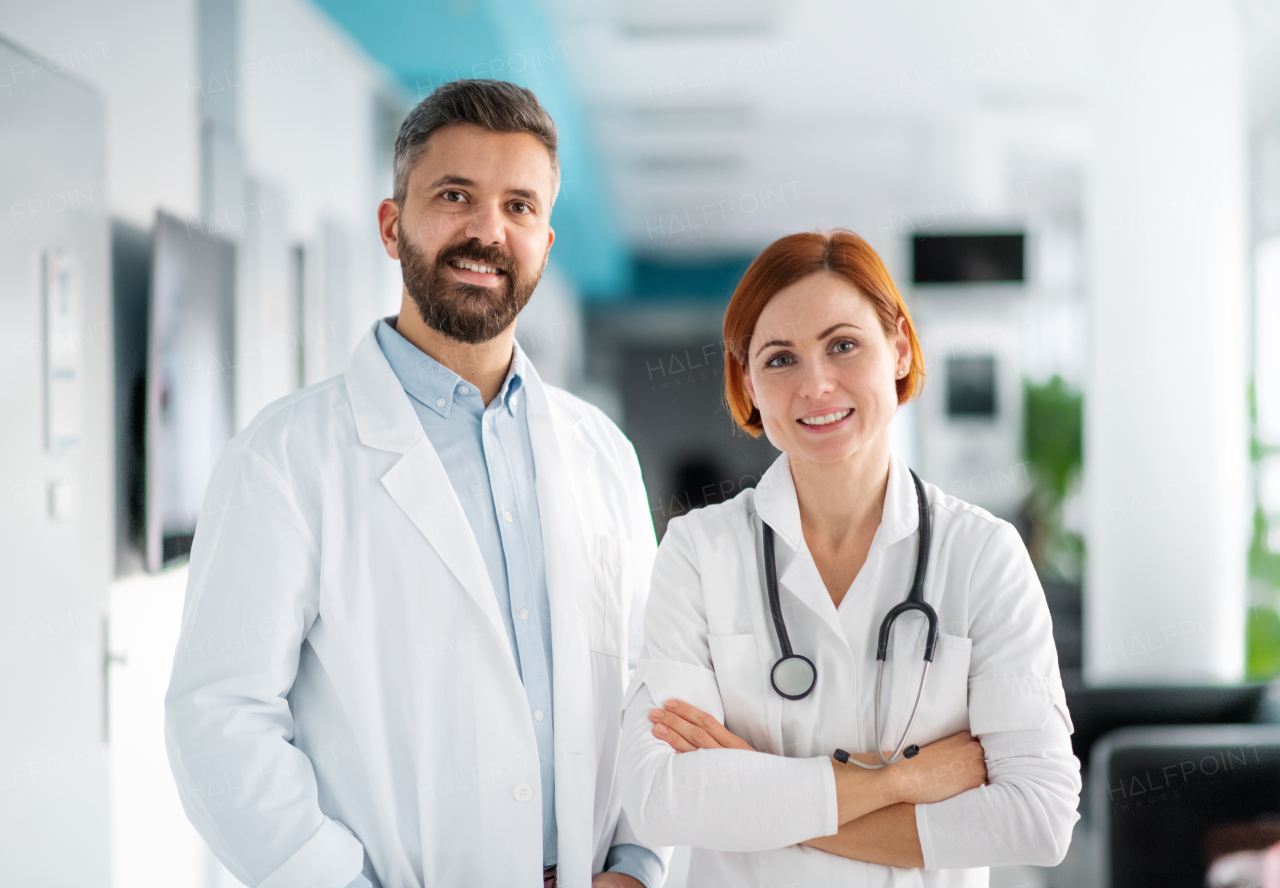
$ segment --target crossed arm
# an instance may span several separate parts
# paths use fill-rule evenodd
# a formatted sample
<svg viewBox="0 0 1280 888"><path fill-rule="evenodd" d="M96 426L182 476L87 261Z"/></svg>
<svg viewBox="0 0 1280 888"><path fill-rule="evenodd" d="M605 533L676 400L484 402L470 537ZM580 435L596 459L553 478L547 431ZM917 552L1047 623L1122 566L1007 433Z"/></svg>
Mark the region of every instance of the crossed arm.
<svg viewBox="0 0 1280 888"><path fill-rule="evenodd" d="M841 825L836 835L812 837L802 843L819 850L868 863L907 868L923 868L924 860L916 823L915 804L945 800L983 784L987 775L981 743L964 731L923 747L918 755L877 772L833 761ZM753 750L751 746L723 726L717 719L693 705L677 700L668 700L663 708L649 710L654 736L670 745L678 754L703 749ZM877 760L873 752L851 756L869 764ZM865 810L878 801L882 806Z"/></svg>

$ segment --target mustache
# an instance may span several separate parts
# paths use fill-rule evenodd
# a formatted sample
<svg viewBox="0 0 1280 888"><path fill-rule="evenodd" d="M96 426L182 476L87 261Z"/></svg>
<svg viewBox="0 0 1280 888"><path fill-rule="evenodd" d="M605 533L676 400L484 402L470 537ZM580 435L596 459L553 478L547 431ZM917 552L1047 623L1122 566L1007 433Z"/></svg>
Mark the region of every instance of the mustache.
<svg viewBox="0 0 1280 888"><path fill-rule="evenodd" d="M455 259L468 261L492 267L508 275L519 268L514 258L493 245L485 245L473 239L439 251L437 258L437 265L444 265Z"/></svg>

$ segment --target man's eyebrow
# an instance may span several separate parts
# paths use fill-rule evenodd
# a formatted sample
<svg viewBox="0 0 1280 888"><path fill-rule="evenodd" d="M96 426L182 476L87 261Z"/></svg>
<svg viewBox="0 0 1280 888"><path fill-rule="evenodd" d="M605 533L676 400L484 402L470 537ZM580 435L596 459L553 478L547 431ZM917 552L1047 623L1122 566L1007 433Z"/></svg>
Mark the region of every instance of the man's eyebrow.
<svg viewBox="0 0 1280 888"><path fill-rule="evenodd" d="M517 188L518 189L510 189L508 193L514 196L540 205L540 200L537 193L533 190Z"/></svg>
<svg viewBox="0 0 1280 888"><path fill-rule="evenodd" d="M477 184L472 180L456 175L448 174L439 178L428 187L433 189L445 185L455 185L467 187L473 187Z"/></svg>

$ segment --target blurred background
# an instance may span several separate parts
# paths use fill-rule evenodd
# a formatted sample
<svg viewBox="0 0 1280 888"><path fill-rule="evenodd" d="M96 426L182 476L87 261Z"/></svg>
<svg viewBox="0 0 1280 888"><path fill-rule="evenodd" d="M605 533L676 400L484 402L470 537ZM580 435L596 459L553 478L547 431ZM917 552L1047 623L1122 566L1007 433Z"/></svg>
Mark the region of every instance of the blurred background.
<svg viewBox="0 0 1280 888"><path fill-rule="evenodd" d="M929 371L923 396L894 419L894 448L928 480L1017 524L1043 579L1086 778L1081 824L1062 867L993 870L993 886L1250 885L1257 851L1280 841L1280 574L1280 0L1008 0L871 2L840 0L380 0L0 0L0 881L3 885L226 888L236 885L184 819L164 754L162 701L179 628L187 552L208 474L222 444L271 400L340 372L360 335L399 306L400 274L377 238L376 203L390 194L392 140L407 110L442 82L471 76L509 79L534 89L560 125L563 178L551 264L517 330L543 377L603 407L636 443L659 535L671 517L750 488L776 455L768 443L735 432L722 403L722 310L750 257L779 235L841 225L862 234L881 253L916 317ZM679 853L668 885L685 884ZM246 641L211 637L211 650Z"/></svg>

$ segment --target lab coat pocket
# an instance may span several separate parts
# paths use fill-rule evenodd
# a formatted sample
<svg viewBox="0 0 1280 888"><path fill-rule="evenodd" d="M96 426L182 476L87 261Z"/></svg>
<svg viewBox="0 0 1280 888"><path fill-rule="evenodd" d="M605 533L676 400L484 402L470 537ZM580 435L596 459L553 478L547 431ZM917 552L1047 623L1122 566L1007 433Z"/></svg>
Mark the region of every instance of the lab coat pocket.
<svg viewBox="0 0 1280 888"><path fill-rule="evenodd" d="M592 651L625 658L627 654L627 632L624 593L628 564L628 552L625 540L612 535L598 534L592 538L591 553L592 585L587 613L589 646Z"/></svg>
<svg viewBox="0 0 1280 888"><path fill-rule="evenodd" d="M767 682L760 661L760 654L756 636L749 634L709 635L708 640L712 663L724 710L724 725L732 732L746 741L758 751L772 752L767 726L766 691Z"/></svg>
<svg viewBox="0 0 1280 888"><path fill-rule="evenodd" d="M972 642L969 638L939 633L934 659L929 667L915 720L906 739L907 744L926 745L969 727L968 678ZM924 649L924 631L905 633L895 639L886 664L884 691L892 697L888 702L888 725L882 744L888 749L894 748L905 729L920 688Z"/></svg>

